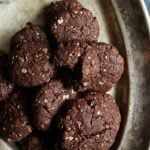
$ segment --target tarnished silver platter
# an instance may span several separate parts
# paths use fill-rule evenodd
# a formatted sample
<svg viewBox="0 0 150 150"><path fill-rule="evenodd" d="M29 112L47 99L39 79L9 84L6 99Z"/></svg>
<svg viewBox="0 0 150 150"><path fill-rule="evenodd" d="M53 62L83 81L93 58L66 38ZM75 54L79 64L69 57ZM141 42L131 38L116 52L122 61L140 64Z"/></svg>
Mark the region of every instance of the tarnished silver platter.
<svg viewBox="0 0 150 150"><path fill-rule="evenodd" d="M99 22L100 28L100 36L99 41L108 42L114 44L118 48L125 59L125 71L123 76L118 84L110 92L115 96L121 112L122 116L122 121L120 130L117 137L116 142L112 148L112 149L125 150L145 150L149 149L150 139L150 18L144 2L144 0L79 0L86 8L90 9L97 18ZM26 22L30 21L37 24L42 24L42 8L53 0L0 0L0 49L8 51L9 49L9 41L11 36L18 30L25 26ZM17 149L13 144L9 144L0 139L0 150L13 150Z"/></svg>

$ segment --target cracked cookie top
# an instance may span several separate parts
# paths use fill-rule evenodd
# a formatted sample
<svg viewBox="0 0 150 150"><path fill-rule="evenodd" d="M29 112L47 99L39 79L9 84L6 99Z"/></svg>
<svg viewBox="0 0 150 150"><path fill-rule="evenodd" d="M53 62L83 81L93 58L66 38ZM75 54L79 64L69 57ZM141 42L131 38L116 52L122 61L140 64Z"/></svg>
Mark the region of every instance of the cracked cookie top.
<svg viewBox="0 0 150 150"><path fill-rule="evenodd" d="M62 148L69 150L77 150L82 149L84 150L107 149L114 143L114 140L119 129L121 118L119 110L112 96L98 93L88 93L86 96L76 101L72 109L69 110L68 115L64 118L62 120L62 125L64 133L63 132Z"/></svg>

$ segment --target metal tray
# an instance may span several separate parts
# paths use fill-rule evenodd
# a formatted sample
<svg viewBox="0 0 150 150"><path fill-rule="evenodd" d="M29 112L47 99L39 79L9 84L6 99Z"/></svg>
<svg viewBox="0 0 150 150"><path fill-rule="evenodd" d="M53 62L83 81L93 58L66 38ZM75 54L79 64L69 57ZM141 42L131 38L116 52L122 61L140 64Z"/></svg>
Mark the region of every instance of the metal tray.
<svg viewBox="0 0 150 150"><path fill-rule="evenodd" d="M122 116L122 121L120 130L117 137L116 142L112 148L112 149L125 150L146 150L149 148L150 132L150 88L150 24L150 18L147 11L143 0L79 0L84 6L92 11L96 15L99 22L100 28L100 36L99 41L108 42L113 44L118 48L125 59L125 71L119 83L110 92L115 96L121 112ZM0 41L1 49L8 50L9 40L12 35L18 30L25 26L25 22L32 21L33 23L42 24L42 16L40 15L42 8L53 0L37 0L33 1L27 0L0 0ZM12 144L5 143L4 141L0 140L0 150L16 149L15 147L11 148ZM10 27L5 25L11 23Z"/></svg>

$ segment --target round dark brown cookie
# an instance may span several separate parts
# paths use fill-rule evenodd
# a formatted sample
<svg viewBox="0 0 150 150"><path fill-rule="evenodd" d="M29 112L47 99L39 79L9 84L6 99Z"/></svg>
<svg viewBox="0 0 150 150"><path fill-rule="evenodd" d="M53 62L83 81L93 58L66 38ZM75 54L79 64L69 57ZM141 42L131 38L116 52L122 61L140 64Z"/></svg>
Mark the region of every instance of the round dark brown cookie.
<svg viewBox="0 0 150 150"><path fill-rule="evenodd" d="M61 82L57 81L51 81L42 86L41 90L37 93L36 99L33 105L33 116L34 124L37 128L38 129L44 131L48 131L49 129L54 116L59 112L59 110L63 105L67 99L71 99L75 97L76 93L74 90L65 90Z"/></svg>
<svg viewBox="0 0 150 150"><path fill-rule="evenodd" d="M6 140L10 142L13 142L18 141L22 139L32 132L32 128L29 122L27 117L26 104L26 99L24 95L18 91L13 93L12 94L6 102L1 105L1 114L0 119L1 117L0 128L0 135Z"/></svg>
<svg viewBox="0 0 150 150"><path fill-rule="evenodd" d="M68 7L67 9L59 11L54 15L52 16L50 20L47 24L48 24L50 34L52 35L57 42L66 42L68 41L77 39L83 41L95 41L98 39L99 33L99 26L97 20L90 11L82 7Z"/></svg>
<svg viewBox="0 0 150 150"><path fill-rule="evenodd" d="M10 77L14 83L15 83L21 86L30 87L36 86L44 83L49 81L52 78L53 74L53 66L49 61L49 48L47 44L40 42L32 42L24 44L23 44L21 48L17 51L13 51L11 54L10 59Z"/></svg>
<svg viewBox="0 0 150 150"><path fill-rule="evenodd" d="M8 61L7 54L3 53L5 52L0 51L0 101L5 100L7 99L9 95L12 91L14 87L14 85L10 82L9 82L7 78L6 71L8 67Z"/></svg>
<svg viewBox="0 0 150 150"><path fill-rule="evenodd" d="M20 150L47 150L45 142L43 139L44 138L36 134L33 133L29 135L25 138L20 141L19 140L19 144L18 142L20 148L22 149Z"/></svg>
<svg viewBox="0 0 150 150"><path fill-rule="evenodd" d="M30 42L44 42L42 43L46 42L47 44L47 38L45 33L42 27L36 25L28 24L26 24L28 25L19 31L12 37L11 42L10 49L13 50L19 49L23 44L26 44Z"/></svg>
<svg viewBox="0 0 150 150"><path fill-rule="evenodd" d="M114 143L116 135L119 129L121 118L119 110L112 96L98 93L89 93L84 97L75 101L75 103L72 109L70 109L67 116L61 120L61 123L63 128L63 132L62 149L71 150L98 150L96 149L104 150L108 150L113 143Z"/></svg>
<svg viewBox="0 0 150 150"><path fill-rule="evenodd" d="M82 57L82 88L85 90L106 92L108 90L116 83L118 82L124 70L124 60L117 50L117 48L109 44L103 43L92 43L91 45L91 49L88 50L90 51L86 51Z"/></svg>

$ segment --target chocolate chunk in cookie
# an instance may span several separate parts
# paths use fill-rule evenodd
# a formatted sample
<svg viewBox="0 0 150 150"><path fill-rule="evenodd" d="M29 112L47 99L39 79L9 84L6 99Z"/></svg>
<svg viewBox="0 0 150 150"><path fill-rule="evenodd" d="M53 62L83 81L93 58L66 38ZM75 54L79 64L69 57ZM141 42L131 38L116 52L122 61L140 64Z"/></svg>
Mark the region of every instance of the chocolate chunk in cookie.
<svg viewBox="0 0 150 150"><path fill-rule="evenodd" d="M59 110L66 100L67 100L71 99L75 97L76 93L74 90L65 90L61 82L57 81L51 81L42 86L42 87L40 90L37 94L36 99L33 106L33 115L34 125L40 130L44 131L48 131L51 125L53 118L59 111Z"/></svg>
<svg viewBox="0 0 150 150"><path fill-rule="evenodd" d="M27 115L26 104L26 100L27 100L24 95L21 95L23 94L19 92L21 91L17 91L13 93L12 94L7 101L4 102L0 107L1 107L0 126L0 135L6 140L10 142L13 142L18 141L22 139L32 132L32 128L29 122Z"/></svg>
<svg viewBox="0 0 150 150"><path fill-rule="evenodd" d="M48 44L47 44L40 42L32 42L24 44L23 44L19 50L18 51L14 51L11 53L10 60L10 76L13 82L21 86L27 87L31 87L43 84L44 83L49 81L53 76L53 66L49 61L49 49Z"/></svg>
<svg viewBox="0 0 150 150"><path fill-rule="evenodd" d="M60 7L60 11L58 11L61 4L60 5L58 4L58 8L54 7L54 10L56 10L56 12L55 14L52 8L52 15L50 15L50 19L46 19L48 20L47 25L48 23L49 32L54 38L57 42L66 42L68 41L77 39L82 41L95 41L98 39L99 33L99 26L97 20L90 11L80 6L81 5L76 2L78 1L74 1L72 4L67 2L66 1L67 5L65 3L63 8ZM57 5L57 3L55 4L52 5ZM49 16L49 14L45 15L48 16Z"/></svg>
<svg viewBox="0 0 150 150"><path fill-rule="evenodd" d="M117 133L119 129L121 118L119 110L112 96L98 93L89 93L84 97L75 101L75 103L72 109L70 109L67 116L63 118L61 122L62 126L63 134L62 145L62 149L71 150L80 150L78 149L85 150L97 150L99 149L104 150L109 149L114 142Z"/></svg>

